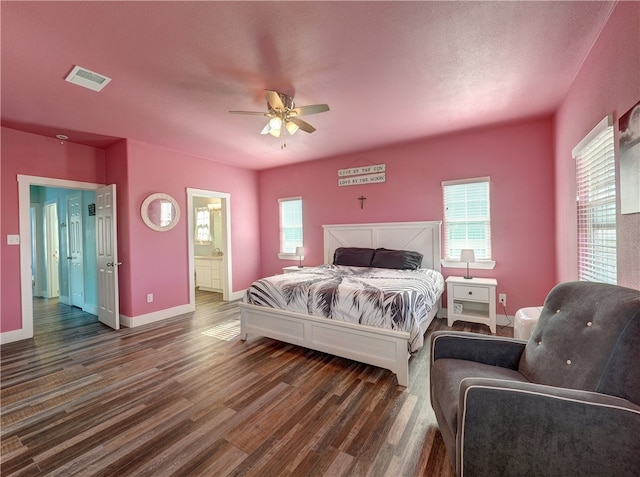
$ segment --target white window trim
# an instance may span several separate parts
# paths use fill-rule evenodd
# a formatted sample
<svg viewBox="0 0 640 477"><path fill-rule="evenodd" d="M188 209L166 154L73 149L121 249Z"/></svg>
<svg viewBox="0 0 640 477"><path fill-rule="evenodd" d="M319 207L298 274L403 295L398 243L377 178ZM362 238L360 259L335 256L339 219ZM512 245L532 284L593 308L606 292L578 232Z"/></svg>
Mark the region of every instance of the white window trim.
<svg viewBox="0 0 640 477"><path fill-rule="evenodd" d="M444 181L441 182L442 189L446 186L470 183L486 181L490 184L490 176L479 177ZM496 264L495 260L484 260L468 264L470 269L483 269L490 270L494 269ZM457 260L447 259L441 259L441 266L449 268L460 268L467 269L467 263ZM444 240L443 245L444 247Z"/></svg>
<svg viewBox="0 0 640 477"><path fill-rule="evenodd" d="M299 261L299 257L294 254L289 253L285 253L279 252L278 254L278 258L284 260L292 260Z"/></svg>
<svg viewBox="0 0 640 477"><path fill-rule="evenodd" d="M494 269L496 264L495 260L484 260L479 262L469 263L469 269L485 269L490 270ZM453 260L441 259L441 265L442 267L466 269L467 265L466 262L461 262L458 260Z"/></svg>
<svg viewBox="0 0 640 477"><path fill-rule="evenodd" d="M299 257L294 254L296 253L284 253L279 251L277 255L279 259L295 261L299 261ZM280 233L280 203L285 201L298 200L303 200L302 196L293 196L295 197L278 198L278 205L279 235ZM280 235L278 239L279 242L278 247L280 248L281 245L280 240ZM303 233L303 242L304 240L304 231ZM304 223L303 225L303 231L304 229ZM304 201L303 206L304 208Z"/></svg>
<svg viewBox="0 0 640 477"><path fill-rule="evenodd" d="M455 180L441 181L441 187L447 186L463 184L470 183L482 182L486 182L490 183L490 176L483 176L479 177L462 179Z"/></svg>
<svg viewBox="0 0 640 477"><path fill-rule="evenodd" d="M609 129L611 130L613 142L613 153L615 157L615 136L613 115L609 114L598 123L572 150L572 155L576 163L576 169L579 156L584 155L584 149L591 146L591 144L600 134ZM581 278L580 259L578 256L576 271L579 280L589 280L589 278L595 278L599 280L605 278L600 274L596 274L597 276L586 278ZM619 191L615 190L615 197L613 200L616 210L616 233L618 225L617 222L618 209ZM576 182L576 205L579 206L579 184ZM616 274L611 281L605 281L609 283L617 284L617 268L614 263ZM590 265L601 265L602 262L590 262ZM580 245L576 242L578 255L580 251ZM579 224L577 224L578 229L576 233L580 234L580 229ZM617 185L614 179L614 184L617 189ZM578 235L575 240L579 241ZM614 168L615 166L615 159L614 157ZM616 256L617 254L617 246L616 248Z"/></svg>
<svg viewBox="0 0 640 477"><path fill-rule="evenodd" d="M592 141L602 132L609 127L614 127L613 119L613 115L607 115L604 119L599 122L583 139L572 149L572 156L575 160L584 148Z"/></svg>

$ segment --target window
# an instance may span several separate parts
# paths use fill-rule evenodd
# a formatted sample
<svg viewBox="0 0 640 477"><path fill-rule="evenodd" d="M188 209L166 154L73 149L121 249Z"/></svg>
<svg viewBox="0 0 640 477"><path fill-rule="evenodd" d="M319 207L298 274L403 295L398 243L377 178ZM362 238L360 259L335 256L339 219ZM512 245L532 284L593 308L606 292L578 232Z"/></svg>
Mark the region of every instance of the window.
<svg viewBox="0 0 640 477"><path fill-rule="evenodd" d="M614 136L612 118L608 116L596 126L573 150L573 156L576 161L577 217L578 280L591 281L617 284L616 203Z"/></svg>
<svg viewBox="0 0 640 477"><path fill-rule="evenodd" d="M207 244L211 242L210 223L210 211L208 207L197 207L196 210L196 242L200 244Z"/></svg>
<svg viewBox="0 0 640 477"><path fill-rule="evenodd" d="M459 261L461 249L473 249L475 254L476 262L491 261L491 242L489 177L442 182L444 210L444 236L445 260ZM452 266L448 262L445 266Z"/></svg>
<svg viewBox="0 0 640 477"><path fill-rule="evenodd" d="M289 255L295 258L296 247L303 246L303 228L302 205L302 198L297 197L293 198L279 199L280 235L280 255Z"/></svg>

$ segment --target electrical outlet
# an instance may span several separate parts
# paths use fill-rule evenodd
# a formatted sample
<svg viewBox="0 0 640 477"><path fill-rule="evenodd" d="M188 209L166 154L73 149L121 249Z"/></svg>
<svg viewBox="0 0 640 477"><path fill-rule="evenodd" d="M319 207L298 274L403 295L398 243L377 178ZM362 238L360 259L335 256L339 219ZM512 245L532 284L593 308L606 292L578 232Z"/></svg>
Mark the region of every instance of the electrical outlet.
<svg viewBox="0 0 640 477"><path fill-rule="evenodd" d="M20 236L18 235L7 235L7 244L10 245L19 245L20 243Z"/></svg>
<svg viewBox="0 0 640 477"><path fill-rule="evenodd" d="M150 294L147 294L147 303L151 303L153 302L153 298L154 298L152 293L148 293Z"/></svg>
<svg viewBox="0 0 640 477"><path fill-rule="evenodd" d="M502 293L500 294L499 295L499 303L505 306L506 306L506 294Z"/></svg>

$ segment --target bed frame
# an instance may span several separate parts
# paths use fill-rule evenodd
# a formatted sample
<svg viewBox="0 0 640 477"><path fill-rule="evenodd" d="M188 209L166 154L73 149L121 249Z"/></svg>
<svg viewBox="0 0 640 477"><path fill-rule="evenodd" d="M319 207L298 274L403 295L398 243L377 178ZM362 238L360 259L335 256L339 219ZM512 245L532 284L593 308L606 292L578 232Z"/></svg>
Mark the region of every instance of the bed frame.
<svg viewBox="0 0 640 477"><path fill-rule="evenodd" d="M391 370L397 377L399 385L408 386L409 333L325 319L305 314L241 303L241 340L247 340L249 333L274 339ZM361 247L412 250L423 254L422 267L440 271L440 239L441 221L429 222L414 222L324 225L324 263L332 263L335 249L339 247ZM423 325L423 333L438 311L440 304L439 299Z"/></svg>

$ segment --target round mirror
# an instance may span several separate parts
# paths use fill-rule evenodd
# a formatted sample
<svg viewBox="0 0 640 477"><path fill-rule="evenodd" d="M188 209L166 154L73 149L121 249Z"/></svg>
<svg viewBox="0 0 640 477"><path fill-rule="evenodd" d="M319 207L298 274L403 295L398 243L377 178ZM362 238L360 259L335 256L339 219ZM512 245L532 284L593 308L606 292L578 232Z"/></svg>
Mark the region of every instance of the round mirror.
<svg viewBox="0 0 640 477"><path fill-rule="evenodd" d="M178 223L180 216L180 209L175 199L168 194L160 193L155 193L148 196L143 202L141 208L141 215L144 222L149 228L158 231L166 231L172 229Z"/></svg>

